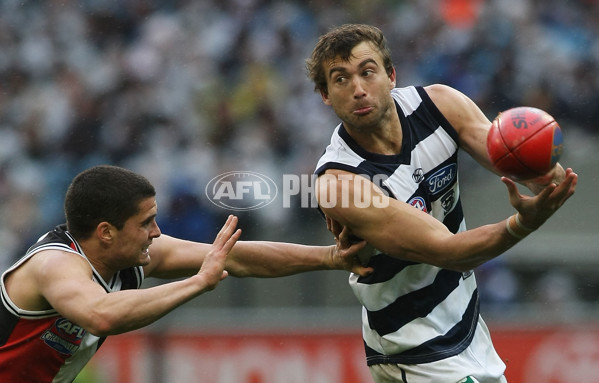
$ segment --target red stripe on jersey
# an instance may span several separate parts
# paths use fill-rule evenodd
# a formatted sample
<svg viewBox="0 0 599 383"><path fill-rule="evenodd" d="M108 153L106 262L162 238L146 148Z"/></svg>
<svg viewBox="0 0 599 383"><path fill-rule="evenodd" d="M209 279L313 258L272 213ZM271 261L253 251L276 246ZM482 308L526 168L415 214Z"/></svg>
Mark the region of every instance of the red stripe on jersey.
<svg viewBox="0 0 599 383"><path fill-rule="evenodd" d="M57 323L65 319L59 316L40 319L19 319L8 340L0 349L0 382L22 383L29 382L50 383L64 364L66 359L70 357L70 352L76 349L79 345L70 346L72 340L60 333Z"/></svg>

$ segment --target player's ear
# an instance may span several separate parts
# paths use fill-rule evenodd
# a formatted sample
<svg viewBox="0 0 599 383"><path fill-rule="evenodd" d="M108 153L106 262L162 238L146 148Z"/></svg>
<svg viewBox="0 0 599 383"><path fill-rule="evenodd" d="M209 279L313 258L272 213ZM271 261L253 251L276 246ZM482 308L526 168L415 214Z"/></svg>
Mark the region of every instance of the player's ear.
<svg viewBox="0 0 599 383"><path fill-rule="evenodd" d="M391 89L395 88L396 84L396 71L394 65L391 69L391 72L388 74L390 82L390 89Z"/></svg>
<svg viewBox="0 0 599 383"><path fill-rule="evenodd" d="M112 241L116 233L116 227L105 221L103 221L97 225L95 233L96 233L97 238L101 241L105 243L108 243Z"/></svg>
<svg viewBox="0 0 599 383"><path fill-rule="evenodd" d="M320 90L321 97L324 104L330 106L331 104L330 100L328 96L328 92L325 90Z"/></svg>

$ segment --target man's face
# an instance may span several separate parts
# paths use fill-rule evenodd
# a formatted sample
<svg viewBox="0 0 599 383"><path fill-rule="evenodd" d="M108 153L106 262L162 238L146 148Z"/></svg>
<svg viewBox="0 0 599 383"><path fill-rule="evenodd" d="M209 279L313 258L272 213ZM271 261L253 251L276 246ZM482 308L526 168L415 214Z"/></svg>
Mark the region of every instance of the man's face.
<svg viewBox="0 0 599 383"><path fill-rule="evenodd" d="M380 53L369 42L362 42L353 48L349 60L345 61L338 57L323 64L327 77L327 83L328 93L321 93L324 103L333 107L335 112L344 122L347 128L360 131L372 128L383 122L384 118L394 106L390 91L395 85L395 74L394 70L389 76L385 70Z"/></svg>
<svg viewBox="0 0 599 383"><path fill-rule="evenodd" d="M150 260L149 246L151 245L153 239L160 236L161 232L156 222L157 206L154 196L141 201L139 204L139 212L127 220L122 230L118 231L114 248L119 258L123 263L122 267L143 266L149 264Z"/></svg>

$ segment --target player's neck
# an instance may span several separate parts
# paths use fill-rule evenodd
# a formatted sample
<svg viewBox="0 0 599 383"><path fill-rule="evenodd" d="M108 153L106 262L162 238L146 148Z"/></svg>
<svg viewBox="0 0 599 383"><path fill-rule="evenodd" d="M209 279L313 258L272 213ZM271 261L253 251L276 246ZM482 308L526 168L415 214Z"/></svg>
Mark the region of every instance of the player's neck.
<svg viewBox="0 0 599 383"><path fill-rule="evenodd" d="M110 256L108 255L110 251L97 242L92 240L84 240L78 242L85 256L95 270L102 278L105 282L109 282L112 278L119 270L116 270L109 265Z"/></svg>
<svg viewBox="0 0 599 383"><path fill-rule="evenodd" d="M403 140L403 136L401 126L399 120L394 120L389 123L378 126L371 129L353 129L350 127L346 126L347 131L357 144L368 152L386 155L396 155L400 153Z"/></svg>

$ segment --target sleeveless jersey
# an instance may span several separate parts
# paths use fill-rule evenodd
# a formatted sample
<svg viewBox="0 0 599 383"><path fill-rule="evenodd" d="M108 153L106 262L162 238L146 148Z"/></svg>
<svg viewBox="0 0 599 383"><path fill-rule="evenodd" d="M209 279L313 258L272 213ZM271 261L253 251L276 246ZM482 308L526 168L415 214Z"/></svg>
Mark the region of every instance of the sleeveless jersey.
<svg viewBox="0 0 599 383"><path fill-rule="evenodd" d="M462 273L424 264L406 261L376 251L368 265L374 267L374 272L365 278L351 273L349 282L362 307L362 329L368 365L387 363L416 364L432 362L458 354L468 347L473 337L479 314L478 294L473 272ZM422 87L406 87L391 90L402 127L403 140L399 155L385 155L367 152L354 141L341 124L335 129L330 143L317 165L315 173L320 176L326 169L339 169L362 175L373 182L391 197L409 204L431 215L443 223L453 234L466 229L459 193L457 166L458 134L437 108Z"/></svg>
<svg viewBox="0 0 599 383"><path fill-rule="evenodd" d="M41 311L29 311L21 309L13 303L7 293L4 282L6 275L17 268L40 251L49 250L56 250L74 253L87 259L76 241L66 230L66 225L60 225L42 237L27 251L26 255L3 273L0 279L0 295L2 302L0 306L0 382L23 383L27 382L44 383L72 382L98 349L105 339L92 335L76 324L63 317L53 309ZM113 277L109 282L105 282L91 265L93 272L93 281L102 286L107 293L121 290L139 288L143 280L143 271L140 266L123 270Z"/></svg>

